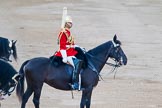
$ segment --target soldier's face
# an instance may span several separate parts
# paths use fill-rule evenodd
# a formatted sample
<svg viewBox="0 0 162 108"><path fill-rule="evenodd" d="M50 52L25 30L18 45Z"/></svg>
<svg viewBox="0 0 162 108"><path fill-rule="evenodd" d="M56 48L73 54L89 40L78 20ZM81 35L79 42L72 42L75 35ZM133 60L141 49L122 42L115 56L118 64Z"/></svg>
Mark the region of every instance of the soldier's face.
<svg viewBox="0 0 162 108"><path fill-rule="evenodd" d="M70 22L68 22L64 25L68 28L71 28L73 24Z"/></svg>

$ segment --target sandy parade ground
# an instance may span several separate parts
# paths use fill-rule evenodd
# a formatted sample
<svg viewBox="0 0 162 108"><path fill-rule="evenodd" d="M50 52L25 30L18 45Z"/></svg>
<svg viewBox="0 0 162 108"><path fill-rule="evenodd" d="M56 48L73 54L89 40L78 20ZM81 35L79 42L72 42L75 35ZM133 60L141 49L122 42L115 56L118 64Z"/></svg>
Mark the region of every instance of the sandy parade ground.
<svg viewBox="0 0 162 108"><path fill-rule="evenodd" d="M18 62L13 61L12 64L15 68L18 71L22 63L26 60L35 57L41 57L39 56L47 57L51 56L58 49L57 40L57 36L59 32L61 24L62 10L65 5L68 9L68 14L72 16L73 20L73 24L72 32L78 45L83 47L89 50L113 38L114 34L117 34L118 38L122 41L122 47L128 58L128 65L122 67L117 70L116 79L113 79L113 74L108 75L112 67L106 65L101 72L104 81L100 81L97 87L94 88L92 99L92 108L162 108L162 31L162 0L0 0L0 36L15 40L17 40ZM79 108L81 92L74 91L74 100L71 96L71 92L61 91L44 84L43 90L40 101L40 108ZM20 104L14 91L12 95L5 100L1 102L1 108L20 108ZM34 108L32 101L32 96L27 104L27 108Z"/></svg>

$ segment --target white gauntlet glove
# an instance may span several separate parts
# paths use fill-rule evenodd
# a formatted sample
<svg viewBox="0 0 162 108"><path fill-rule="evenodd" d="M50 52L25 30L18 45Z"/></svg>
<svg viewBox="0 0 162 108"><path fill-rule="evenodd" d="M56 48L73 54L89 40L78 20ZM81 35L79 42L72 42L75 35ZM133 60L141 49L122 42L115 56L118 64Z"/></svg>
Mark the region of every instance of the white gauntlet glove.
<svg viewBox="0 0 162 108"><path fill-rule="evenodd" d="M61 60L65 63L67 63L67 55L66 50L60 50L61 54L63 59Z"/></svg>

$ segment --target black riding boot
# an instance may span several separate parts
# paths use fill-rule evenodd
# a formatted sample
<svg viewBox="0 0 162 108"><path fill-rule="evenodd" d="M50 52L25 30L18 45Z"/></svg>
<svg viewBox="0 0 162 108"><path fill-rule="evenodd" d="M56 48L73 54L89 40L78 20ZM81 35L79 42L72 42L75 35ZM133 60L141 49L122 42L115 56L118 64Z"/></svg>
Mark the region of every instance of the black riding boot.
<svg viewBox="0 0 162 108"><path fill-rule="evenodd" d="M72 81L72 85L71 86L73 90L79 90L79 76L81 68L83 61L79 59L75 59L77 58L73 59L73 60L75 67L74 71L73 72Z"/></svg>

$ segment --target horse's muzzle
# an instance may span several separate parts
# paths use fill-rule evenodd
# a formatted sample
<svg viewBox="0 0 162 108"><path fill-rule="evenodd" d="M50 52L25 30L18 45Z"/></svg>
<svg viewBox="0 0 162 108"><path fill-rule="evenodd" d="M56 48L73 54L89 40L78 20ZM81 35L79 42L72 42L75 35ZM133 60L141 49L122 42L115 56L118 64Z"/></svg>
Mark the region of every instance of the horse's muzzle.
<svg viewBox="0 0 162 108"><path fill-rule="evenodd" d="M124 59L121 57L119 61L119 65L122 66L127 64L127 59L128 58Z"/></svg>

